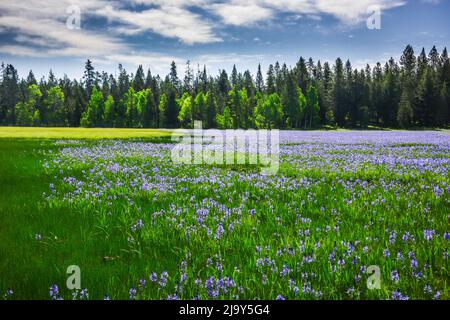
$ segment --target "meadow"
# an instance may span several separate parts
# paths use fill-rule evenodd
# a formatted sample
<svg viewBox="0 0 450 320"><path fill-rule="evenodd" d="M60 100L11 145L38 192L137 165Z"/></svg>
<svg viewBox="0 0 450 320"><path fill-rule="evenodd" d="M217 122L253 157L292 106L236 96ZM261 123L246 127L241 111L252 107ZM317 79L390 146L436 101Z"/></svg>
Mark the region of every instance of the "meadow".
<svg viewBox="0 0 450 320"><path fill-rule="evenodd" d="M280 131L280 167L277 175L263 176L256 166L182 165L172 163L169 153L173 147L168 130L0 128L0 298L13 299L450 299L450 258L450 136L448 131ZM82 291L66 289L67 269L70 264L80 266ZM370 289L367 285L372 265L380 269L380 289Z"/></svg>

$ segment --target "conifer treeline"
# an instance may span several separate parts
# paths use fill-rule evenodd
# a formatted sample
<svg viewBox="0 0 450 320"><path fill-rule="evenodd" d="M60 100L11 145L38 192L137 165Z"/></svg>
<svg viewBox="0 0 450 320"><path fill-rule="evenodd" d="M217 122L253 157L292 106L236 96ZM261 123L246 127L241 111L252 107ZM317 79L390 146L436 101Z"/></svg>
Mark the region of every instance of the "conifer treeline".
<svg viewBox="0 0 450 320"><path fill-rule="evenodd" d="M31 71L26 79L19 79L16 69L11 65L1 65L0 94L0 125L162 128L191 127L194 120L202 120L204 128L269 128L292 129L315 128L325 125L356 128L371 125L383 127L442 127L450 124L450 64L446 47L440 55L434 46L427 56L424 48L417 57L409 44L405 49L398 63L392 58L383 65L378 63L372 68L368 65L362 70L355 69L348 60L344 63L339 57L333 65L300 58L297 64L292 68L276 63L270 66L264 76L259 65L255 78L248 70L241 74L234 67L230 75L222 69L216 77L207 74L206 67L194 71L188 61L185 74L180 80L175 63L171 64L170 73L163 79L139 66L135 74L129 74L120 64L118 77L95 70L90 60L86 62L83 79L79 81L67 78L56 79L52 72L38 82Z"/></svg>

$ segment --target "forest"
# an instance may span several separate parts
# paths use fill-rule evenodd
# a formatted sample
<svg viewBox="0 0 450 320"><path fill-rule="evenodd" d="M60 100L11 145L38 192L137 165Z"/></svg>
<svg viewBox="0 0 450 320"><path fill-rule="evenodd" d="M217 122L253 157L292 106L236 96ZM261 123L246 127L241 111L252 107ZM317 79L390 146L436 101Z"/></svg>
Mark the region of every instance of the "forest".
<svg viewBox="0 0 450 320"><path fill-rule="evenodd" d="M67 78L57 79L51 70L48 76L37 80L31 70L26 78L21 79L13 65L2 63L0 71L0 126L27 126L149 128L190 128L195 120L202 120L204 128L247 128L311 129L328 127L335 128L366 128L370 126L381 128L428 128L447 127L450 123L450 67L447 49L439 53L434 45L427 55L424 47L417 56L412 46L407 45L398 62L392 58L384 64L368 65L362 69L354 68L349 60L336 59L333 65L301 57L293 68L277 62L263 72L260 64L254 77L249 70L240 73L234 66L230 74L222 70L215 76L208 74L206 66L193 68L188 60L184 75L178 75L175 61L171 64L169 74L163 78L140 66L131 75L119 64L119 76L97 71L90 60L86 61L83 79L77 80Z"/></svg>

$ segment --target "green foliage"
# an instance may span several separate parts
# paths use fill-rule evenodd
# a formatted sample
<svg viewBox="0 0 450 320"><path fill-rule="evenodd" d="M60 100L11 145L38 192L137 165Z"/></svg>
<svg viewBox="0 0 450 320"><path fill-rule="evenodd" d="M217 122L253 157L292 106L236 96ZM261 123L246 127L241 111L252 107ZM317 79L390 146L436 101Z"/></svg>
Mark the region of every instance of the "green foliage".
<svg viewBox="0 0 450 320"><path fill-rule="evenodd" d="M217 124L220 129L232 129L234 126L233 119L230 108L229 107L225 107L223 114L217 114L216 119Z"/></svg>
<svg viewBox="0 0 450 320"><path fill-rule="evenodd" d="M94 87L92 91L90 99L87 108L87 110L83 113L80 124L83 127L99 127L103 125L103 119L104 105L103 96L102 92L98 90Z"/></svg>
<svg viewBox="0 0 450 320"><path fill-rule="evenodd" d="M414 113L413 112L408 94L405 90L402 94L400 102L398 109L397 120L399 124L402 128L407 128L411 126Z"/></svg>
<svg viewBox="0 0 450 320"><path fill-rule="evenodd" d="M65 126L67 122L67 118L66 117L67 113L65 109L64 98L64 94L59 86L55 86L47 90L47 96L44 102L45 110L45 114L44 123L55 126Z"/></svg>
<svg viewBox="0 0 450 320"><path fill-rule="evenodd" d="M312 127L316 124L319 119L319 102L318 93L316 87L309 85L307 91L306 101L306 105L304 114L304 118L305 128L307 127L311 128Z"/></svg>
<svg viewBox="0 0 450 320"><path fill-rule="evenodd" d="M188 128L192 128L194 123L194 113L192 103L192 99L191 95L187 92L185 92L181 98L177 100L178 106L179 104L180 111L178 115L178 120L180 123L182 127Z"/></svg>
<svg viewBox="0 0 450 320"><path fill-rule="evenodd" d="M103 118L105 127L113 127L114 123L115 115L114 110L115 106L114 97L113 99L112 95L109 95L106 100L104 104L104 116Z"/></svg>
<svg viewBox="0 0 450 320"><path fill-rule="evenodd" d="M22 125L35 125L39 123L40 119L40 114L39 110L37 106L42 95L42 94L39 88L35 83L27 87L27 101L17 103L16 108L16 118L17 124Z"/></svg>
<svg viewBox="0 0 450 320"><path fill-rule="evenodd" d="M277 93L273 93L265 98L262 96L258 99L258 103L254 113L255 113L255 123L258 128L268 129L279 128L282 126L283 112L283 107L282 102L280 97Z"/></svg>

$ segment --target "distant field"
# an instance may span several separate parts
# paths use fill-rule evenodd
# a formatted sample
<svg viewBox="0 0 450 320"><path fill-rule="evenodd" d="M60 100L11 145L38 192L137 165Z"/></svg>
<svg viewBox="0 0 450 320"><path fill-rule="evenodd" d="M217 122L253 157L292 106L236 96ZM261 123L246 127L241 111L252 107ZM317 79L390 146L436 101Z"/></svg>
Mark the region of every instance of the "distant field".
<svg viewBox="0 0 450 320"><path fill-rule="evenodd" d="M162 129L139 129L105 128L71 128L49 127L0 127L0 138L14 138L37 139L120 139L143 138L151 138L163 136L170 136L171 132L170 130Z"/></svg>

